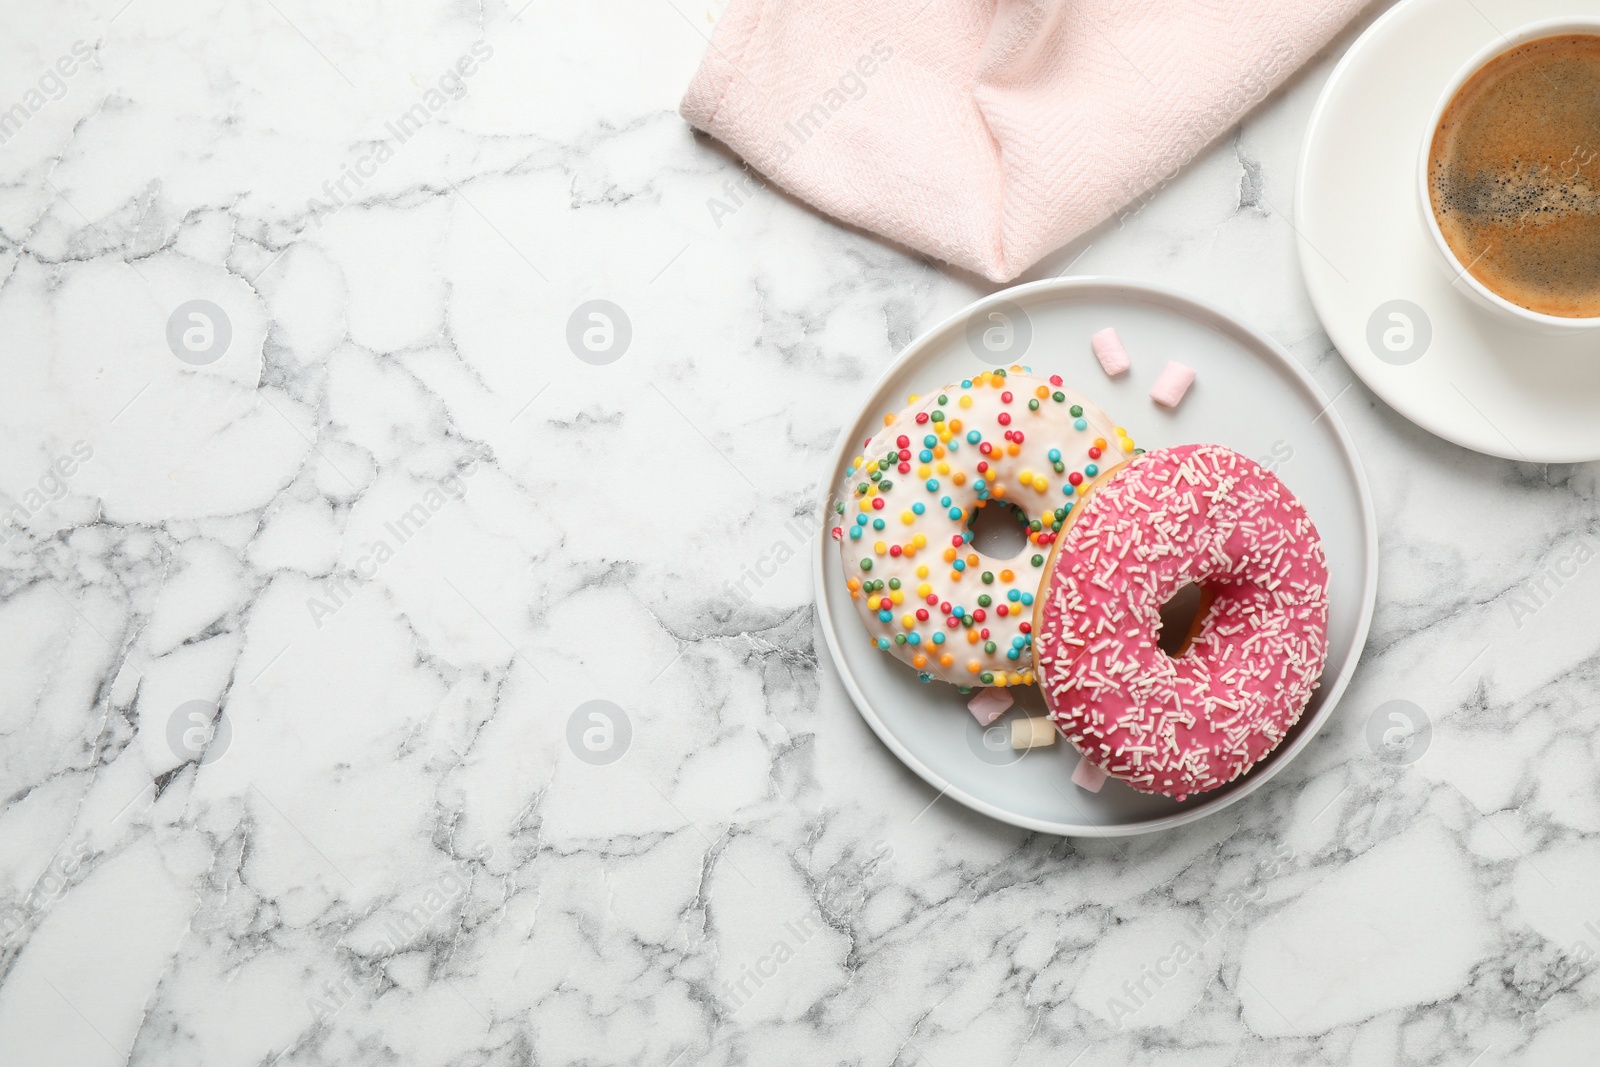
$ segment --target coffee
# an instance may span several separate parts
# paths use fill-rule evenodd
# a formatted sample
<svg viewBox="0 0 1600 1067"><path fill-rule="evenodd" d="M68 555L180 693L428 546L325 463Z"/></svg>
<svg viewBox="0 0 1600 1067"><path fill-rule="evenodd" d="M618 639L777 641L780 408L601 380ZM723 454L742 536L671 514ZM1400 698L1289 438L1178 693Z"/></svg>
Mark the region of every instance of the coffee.
<svg viewBox="0 0 1600 1067"><path fill-rule="evenodd" d="M1555 316L1584 318L1600 316L1600 34L1567 34L1532 40L1497 56L1464 83L1445 109L1430 146L1428 185L1433 216L1456 258L1484 286L1509 301L1533 311Z"/></svg>

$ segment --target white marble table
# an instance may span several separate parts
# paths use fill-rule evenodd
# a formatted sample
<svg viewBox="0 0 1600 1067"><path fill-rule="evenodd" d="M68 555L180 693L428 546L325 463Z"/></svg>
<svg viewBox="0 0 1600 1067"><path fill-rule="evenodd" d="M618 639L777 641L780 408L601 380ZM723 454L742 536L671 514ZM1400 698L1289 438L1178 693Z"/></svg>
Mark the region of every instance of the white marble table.
<svg viewBox="0 0 1600 1067"><path fill-rule="evenodd" d="M1246 803L1174 833L1118 842L1060 840L1009 829L939 799L878 744L847 701L818 638L803 544L827 453L847 410L902 345L985 288L834 224L756 182L673 113L719 6L651 0L617 4L314 5L298 0L12 4L1 54L0 271L0 487L5 493L0 658L0 1065L683 1064L1589 1064L1600 1035L1600 799L1595 468L1508 464L1432 440L1374 399L1332 350L1301 288L1288 213L1300 137L1317 92L1352 33L1158 193L1032 273L1113 273L1175 285L1219 304L1276 336L1322 382L1363 449L1380 513L1383 573L1372 641L1336 719L1302 758ZM1419 707L1432 734L1419 760L1385 762L1366 743L1369 719L1394 699ZM568 321L592 299L622 308L632 335L590 338L614 360L575 357Z"/></svg>

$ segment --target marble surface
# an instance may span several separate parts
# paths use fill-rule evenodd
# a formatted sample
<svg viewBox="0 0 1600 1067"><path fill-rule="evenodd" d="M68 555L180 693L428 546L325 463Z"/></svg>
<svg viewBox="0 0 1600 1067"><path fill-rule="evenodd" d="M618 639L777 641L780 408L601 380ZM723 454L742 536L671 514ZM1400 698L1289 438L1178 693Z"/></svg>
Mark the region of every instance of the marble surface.
<svg viewBox="0 0 1600 1067"><path fill-rule="evenodd" d="M852 404L901 346L985 288L825 220L754 179L673 113L720 4L353 4L78 1L13 7L0 56L0 284L0 488L6 508L0 544L0 1064L43 1064L1448 1064L1589 1064L1600 1033L1600 825L1595 468L1524 466L1463 452L1412 428L1353 381L1306 302L1288 218L1299 140L1318 89L1353 31L1174 180L1033 273L1116 273L1178 286L1219 304L1280 339L1328 390L1368 458L1381 523L1382 579L1372 640L1342 707L1306 754L1248 801L1181 831L1122 841L1052 839L994 824L936 796L876 742L845 697L817 636L804 546L828 451ZM1371 726L1412 740L1399 761L1367 742Z"/></svg>

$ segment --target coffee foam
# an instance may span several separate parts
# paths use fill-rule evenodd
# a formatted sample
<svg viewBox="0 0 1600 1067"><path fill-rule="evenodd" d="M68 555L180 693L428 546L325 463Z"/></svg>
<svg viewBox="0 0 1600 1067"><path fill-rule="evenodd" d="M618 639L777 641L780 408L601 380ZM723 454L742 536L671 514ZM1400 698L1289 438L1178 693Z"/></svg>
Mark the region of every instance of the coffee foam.
<svg viewBox="0 0 1600 1067"><path fill-rule="evenodd" d="M1493 59L1463 85L1446 108L1429 150L1429 187L1434 216L1457 259L1485 286L1514 303L1538 312L1567 317L1600 317L1600 35L1570 34L1530 41Z"/></svg>

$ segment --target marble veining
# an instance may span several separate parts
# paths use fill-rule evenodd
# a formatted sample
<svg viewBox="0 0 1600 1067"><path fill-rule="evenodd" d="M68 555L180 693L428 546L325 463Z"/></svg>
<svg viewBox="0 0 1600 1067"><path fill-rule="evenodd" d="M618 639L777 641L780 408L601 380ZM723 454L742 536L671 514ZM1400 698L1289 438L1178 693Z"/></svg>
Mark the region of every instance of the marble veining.
<svg viewBox="0 0 1600 1067"><path fill-rule="evenodd" d="M849 704L817 634L806 554L828 451L854 403L903 344L987 288L814 215L673 114L722 5L639 0L617 5L65 2L12 11L0 71L0 697L0 1064L40 1064L1449 1064L1589 1064L1600 1033L1600 754L1596 469L1512 464L1445 445L1396 416L1353 379L1315 320L1297 271L1290 199L1300 139L1315 96L1358 25L1193 164L1031 274L1120 273L1190 290L1270 332L1318 378L1367 455L1380 521L1382 582L1371 641L1338 715L1303 756L1248 801L1182 830L1133 840L1060 840L993 823L938 797L877 742ZM1411 739L1405 759L1384 758L1372 732Z"/></svg>

